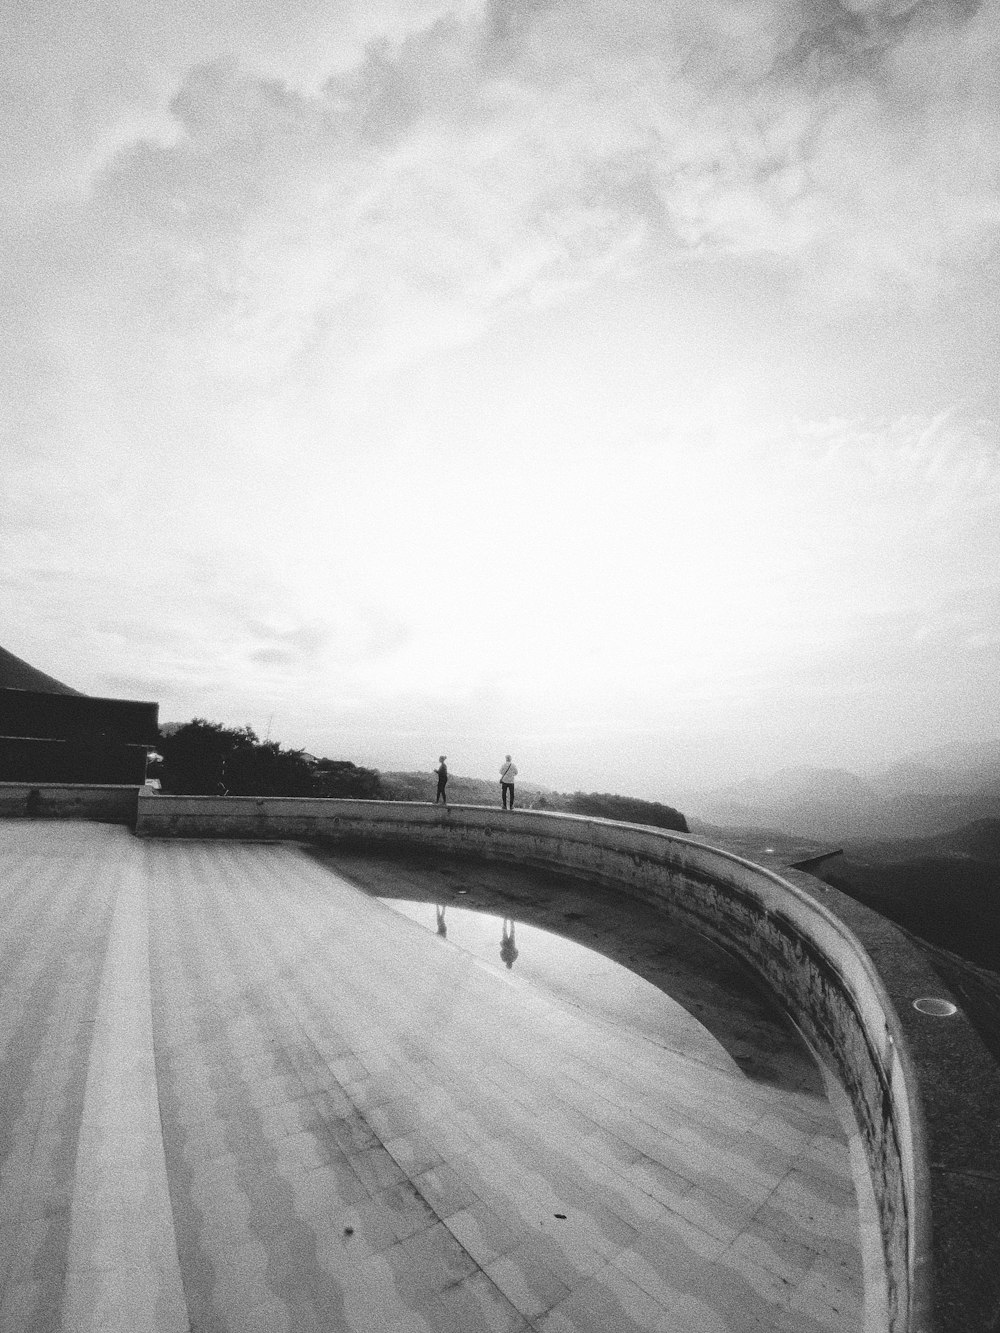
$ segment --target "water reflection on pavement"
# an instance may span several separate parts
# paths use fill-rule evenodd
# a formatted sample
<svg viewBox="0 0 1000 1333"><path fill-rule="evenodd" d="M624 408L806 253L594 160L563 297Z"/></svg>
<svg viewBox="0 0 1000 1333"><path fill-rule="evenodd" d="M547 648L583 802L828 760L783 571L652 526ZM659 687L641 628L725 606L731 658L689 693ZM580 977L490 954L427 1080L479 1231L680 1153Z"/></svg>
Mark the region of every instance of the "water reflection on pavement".
<svg viewBox="0 0 1000 1333"><path fill-rule="evenodd" d="M442 947L462 949L515 984L547 993L579 1008L619 1032L625 1031L661 1046L738 1074L740 1068L717 1039L685 1008L653 984L592 949L541 928L504 917L447 904L383 897L381 903L441 937Z"/></svg>

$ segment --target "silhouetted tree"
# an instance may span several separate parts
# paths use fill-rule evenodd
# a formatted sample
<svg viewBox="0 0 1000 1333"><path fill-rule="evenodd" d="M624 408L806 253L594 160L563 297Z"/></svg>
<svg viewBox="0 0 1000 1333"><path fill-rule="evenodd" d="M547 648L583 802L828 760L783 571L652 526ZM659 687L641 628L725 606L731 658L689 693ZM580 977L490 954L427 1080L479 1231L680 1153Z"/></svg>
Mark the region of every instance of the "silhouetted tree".
<svg viewBox="0 0 1000 1333"><path fill-rule="evenodd" d="M261 741L251 727L231 728L198 718L162 734L158 749L164 758L151 767L150 775L160 777L164 791L178 794L349 797L376 798L382 795L379 773L374 770L361 768L348 761L324 759L311 763L301 750L285 750L277 741Z"/></svg>
<svg viewBox="0 0 1000 1333"><path fill-rule="evenodd" d="M687 822L683 814L674 808L661 803L610 794L576 792L566 800L562 808L573 813L647 825L680 832L688 832Z"/></svg>
<svg viewBox="0 0 1000 1333"><path fill-rule="evenodd" d="M315 794L323 797L377 799L384 796L380 775L376 770L360 767L349 761L325 759L317 761L314 770Z"/></svg>
<svg viewBox="0 0 1000 1333"><path fill-rule="evenodd" d="M160 751L163 755L161 779L164 791L182 794L282 795L310 795L313 790L313 774L301 751L284 751L277 742L260 740L251 727L231 728L197 718L161 738Z"/></svg>

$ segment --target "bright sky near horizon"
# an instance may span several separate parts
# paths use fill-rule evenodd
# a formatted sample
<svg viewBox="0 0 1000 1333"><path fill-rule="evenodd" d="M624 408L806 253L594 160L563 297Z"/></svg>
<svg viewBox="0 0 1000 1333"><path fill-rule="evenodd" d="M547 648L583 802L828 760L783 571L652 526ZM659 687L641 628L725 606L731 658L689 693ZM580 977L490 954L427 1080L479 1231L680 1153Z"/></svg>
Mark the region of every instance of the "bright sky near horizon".
<svg viewBox="0 0 1000 1333"><path fill-rule="evenodd" d="M455 772L489 776L509 750L529 781L655 796L797 762L873 767L913 750L991 732L1000 654L1000 4L961 0L471 0L130 1L3 0L0 282L6 315L1 332L0 643L37 667L86 692L159 699L162 718L249 723L289 745L389 768L431 768L442 751Z"/></svg>

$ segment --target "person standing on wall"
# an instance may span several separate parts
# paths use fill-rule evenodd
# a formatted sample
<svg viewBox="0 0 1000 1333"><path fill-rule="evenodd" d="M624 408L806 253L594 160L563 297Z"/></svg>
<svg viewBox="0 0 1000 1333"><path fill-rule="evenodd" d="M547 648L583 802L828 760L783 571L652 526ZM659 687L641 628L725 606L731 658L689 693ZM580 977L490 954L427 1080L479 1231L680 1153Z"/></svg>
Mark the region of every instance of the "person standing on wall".
<svg viewBox="0 0 1000 1333"><path fill-rule="evenodd" d="M502 807L508 809L508 796L510 809L514 809L514 779L518 771L517 767L513 764L510 753L505 757L505 761L500 770Z"/></svg>
<svg viewBox="0 0 1000 1333"><path fill-rule="evenodd" d="M448 779L448 772L446 764L446 756L443 755L439 757L439 767L435 770L437 777L437 791L435 799L435 805L441 799L447 807L448 806L446 791L446 787Z"/></svg>

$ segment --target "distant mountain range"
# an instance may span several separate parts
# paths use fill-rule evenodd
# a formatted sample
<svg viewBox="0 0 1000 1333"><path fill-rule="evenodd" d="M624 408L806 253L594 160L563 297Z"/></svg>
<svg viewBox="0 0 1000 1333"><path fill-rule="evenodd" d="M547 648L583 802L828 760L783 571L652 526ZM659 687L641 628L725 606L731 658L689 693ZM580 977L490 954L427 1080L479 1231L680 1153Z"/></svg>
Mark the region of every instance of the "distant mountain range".
<svg viewBox="0 0 1000 1333"><path fill-rule="evenodd" d="M681 794L679 803L689 816L693 830L704 824L740 829L769 828L789 835L837 842L926 838L1000 816L1000 739L972 745L950 745L909 756L887 768L862 776L848 770L802 766L782 769L764 779L749 779L728 787Z"/></svg>
<svg viewBox="0 0 1000 1333"><path fill-rule="evenodd" d="M853 857L864 858L874 863L912 859L963 860L1000 868L1000 816L993 818L980 819L945 833L918 838L873 841L855 840L846 844Z"/></svg>
<svg viewBox="0 0 1000 1333"><path fill-rule="evenodd" d="M995 971L1000 968L1000 819L981 819L945 834L917 839L847 843L843 853L824 860L813 873L933 944Z"/></svg>
<svg viewBox="0 0 1000 1333"><path fill-rule="evenodd" d="M950 745L909 756L888 768L861 776L844 769L786 768L763 780L746 781L723 789L692 793L682 800L693 833L732 846L735 840L747 843L752 860L762 851L802 861L802 849L793 840L814 839L812 873L891 919L935 947L986 969L1000 970L1000 740L970 745ZM992 999L982 1010L987 1038L1000 1042L1000 1029L990 1016Z"/></svg>
<svg viewBox="0 0 1000 1333"><path fill-rule="evenodd" d="M436 778L432 772L406 771L390 771L379 773L382 789L387 799L410 801L435 801ZM500 783L498 774L496 781L450 774L447 788L448 800L455 804L500 805ZM517 782L515 787L517 804L531 806L547 789L531 784Z"/></svg>
<svg viewBox="0 0 1000 1333"><path fill-rule="evenodd" d="M606 793L561 793L534 785L516 783L516 799L519 807L578 814L640 824L686 832L688 828L684 815L673 807L660 803ZM436 781L432 774L416 772L389 772L378 775L383 796L396 800L430 800L436 791ZM499 778L496 782L451 775L447 787L449 800L454 804L498 805L500 800Z"/></svg>

